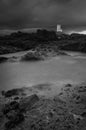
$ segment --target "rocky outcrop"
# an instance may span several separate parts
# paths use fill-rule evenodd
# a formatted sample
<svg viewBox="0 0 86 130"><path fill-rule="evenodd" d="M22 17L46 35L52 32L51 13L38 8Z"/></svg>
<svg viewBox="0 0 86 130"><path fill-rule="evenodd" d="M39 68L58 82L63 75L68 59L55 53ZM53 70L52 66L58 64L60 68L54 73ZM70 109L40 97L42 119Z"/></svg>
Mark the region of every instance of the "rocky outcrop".
<svg viewBox="0 0 86 130"><path fill-rule="evenodd" d="M29 96L25 98L20 101L20 107L22 111L24 111L31 110L32 106L39 101L39 97L35 94L30 96Z"/></svg>
<svg viewBox="0 0 86 130"><path fill-rule="evenodd" d="M68 54L63 51L61 51L56 48L49 46L45 46L43 47L41 46L37 48L33 51L28 52L28 53L21 57L21 61L33 61L31 62L37 61L44 60L48 58L50 58L61 55L66 55Z"/></svg>
<svg viewBox="0 0 86 130"><path fill-rule="evenodd" d="M35 61L38 61L43 60L42 55L41 57L38 53L34 52L30 52L21 57L21 61L31 61L29 62L33 61L31 62Z"/></svg>
<svg viewBox="0 0 86 130"><path fill-rule="evenodd" d="M47 98L43 96L39 96L36 94L32 94L28 96L27 95L23 96L22 96L17 100L16 101L13 99L8 97L4 98L4 101L2 107L2 115L0 112L0 119L3 119L1 123L2 124L4 124L4 128L2 129L1 129L2 127L0 125L0 130L4 130L4 129L9 130L17 130L21 129L26 130L65 130L85 130L86 128L86 90L86 85L81 84L79 85L66 84L61 90L61 93L52 97ZM41 85L37 87L43 90L43 86ZM0 105L1 107L1 103Z"/></svg>

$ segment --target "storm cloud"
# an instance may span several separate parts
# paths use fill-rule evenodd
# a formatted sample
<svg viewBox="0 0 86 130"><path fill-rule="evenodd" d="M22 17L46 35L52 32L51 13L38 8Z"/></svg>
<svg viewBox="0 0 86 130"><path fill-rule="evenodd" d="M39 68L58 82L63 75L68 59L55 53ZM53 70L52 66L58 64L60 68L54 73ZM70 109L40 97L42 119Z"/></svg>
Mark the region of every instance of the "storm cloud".
<svg viewBox="0 0 86 130"><path fill-rule="evenodd" d="M0 0L0 29L7 29L5 28L14 29L27 28L44 27L48 28L52 26L56 26L56 24L61 24L65 29L70 28L70 29L77 28L75 29L86 27L86 0Z"/></svg>

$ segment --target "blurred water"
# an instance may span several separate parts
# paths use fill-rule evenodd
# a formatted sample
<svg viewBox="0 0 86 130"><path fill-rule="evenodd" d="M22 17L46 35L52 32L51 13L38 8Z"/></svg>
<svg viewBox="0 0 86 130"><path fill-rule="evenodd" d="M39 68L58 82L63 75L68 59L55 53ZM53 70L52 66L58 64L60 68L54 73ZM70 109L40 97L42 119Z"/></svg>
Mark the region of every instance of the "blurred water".
<svg viewBox="0 0 86 130"><path fill-rule="evenodd" d="M79 82L86 81L86 59L79 56L79 57L72 55L74 56L58 56L50 60L43 61L37 62L12 62L14 63L10 62L0 64L0 90L9 89L16 88L14 87L19 87L28 86L28 87L34 84L54 82L56 83L60 82L64 82L68 81L73 82ZM16 55L18 55L17 53ZM20 53L19 54L20 56ZM13 54L12 55L13 57Z"/></svg>

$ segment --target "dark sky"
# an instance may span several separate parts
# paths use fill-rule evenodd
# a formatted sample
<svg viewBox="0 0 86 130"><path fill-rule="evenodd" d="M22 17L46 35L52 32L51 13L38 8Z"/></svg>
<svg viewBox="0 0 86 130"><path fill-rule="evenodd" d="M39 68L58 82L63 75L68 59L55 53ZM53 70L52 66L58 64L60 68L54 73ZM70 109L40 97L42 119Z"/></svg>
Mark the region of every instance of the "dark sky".
<svg viewBox="0 0 86 130"><path fill-rule="evenodd" d="M0 0L0 29L16 29L41 27L52 28L56 27L57 24L61 24L62 25L64 29L69 30L81 30L86 29L86 0Z"/></svg>

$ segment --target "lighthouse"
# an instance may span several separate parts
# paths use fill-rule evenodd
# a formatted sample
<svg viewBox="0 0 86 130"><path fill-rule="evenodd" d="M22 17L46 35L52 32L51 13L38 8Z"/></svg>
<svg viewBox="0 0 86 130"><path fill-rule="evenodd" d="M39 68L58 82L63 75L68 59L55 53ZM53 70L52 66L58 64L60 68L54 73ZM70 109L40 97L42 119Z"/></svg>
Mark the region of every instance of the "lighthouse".
<svg viewBox="0 0 86 130"><path fill-rule="evenodd" d="M59 32L63 32L62 27L61 29L61 25L57 25L57 31L56 29L57 33Z"/></svg>

